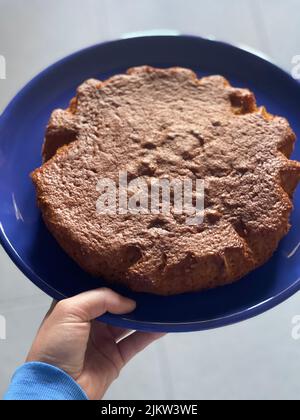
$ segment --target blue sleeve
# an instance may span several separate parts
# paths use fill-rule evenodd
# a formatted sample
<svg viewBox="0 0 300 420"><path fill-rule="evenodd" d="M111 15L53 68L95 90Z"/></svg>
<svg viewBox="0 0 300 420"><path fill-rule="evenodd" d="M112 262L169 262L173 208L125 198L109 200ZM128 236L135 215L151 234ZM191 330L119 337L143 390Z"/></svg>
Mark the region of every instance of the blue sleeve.
<svg viewBox="0 0 300 420"><path fill-rule="evenodd" d="M4 398L6 400L87 400L88 398L80 387L68 374L56 367L44 363L36 362L31 362L23 365L15 371L8 390Z"/></svg>

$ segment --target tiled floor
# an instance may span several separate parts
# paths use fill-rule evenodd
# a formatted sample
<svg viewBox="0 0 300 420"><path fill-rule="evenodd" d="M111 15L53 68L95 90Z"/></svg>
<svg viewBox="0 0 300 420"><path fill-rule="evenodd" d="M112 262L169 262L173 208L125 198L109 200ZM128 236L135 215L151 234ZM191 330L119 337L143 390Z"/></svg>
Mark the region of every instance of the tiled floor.
<svg viewBox="0 0 300 420"><path fill-rule="evenodd" d="M42 68L61 57L75 50L100 41L119 37L126 33L156 29L167 29L213 37L258 49L269 55L282 66L290 71L292 55L300 54L299 35L300 5L298 0L188 0L47 0L43 1L27 0L25 6L23 0L1 0L0 5L0 53L7 59L7 81L0 80L0 111L20 87ZM108 392L107 399L147 398L268 399L291 398L300 399L300 342L291 339L292 317L300 312L300 296L297 295L275 309L259 317L237 325L209 332L167 336L133 360ZM0 341L0 396L4 392L11 374L15 368L23 360L38 326L50 302L49 298L32 285L12 264L2 249L0 249L0 313L7 318L7 341Z"/></svg>

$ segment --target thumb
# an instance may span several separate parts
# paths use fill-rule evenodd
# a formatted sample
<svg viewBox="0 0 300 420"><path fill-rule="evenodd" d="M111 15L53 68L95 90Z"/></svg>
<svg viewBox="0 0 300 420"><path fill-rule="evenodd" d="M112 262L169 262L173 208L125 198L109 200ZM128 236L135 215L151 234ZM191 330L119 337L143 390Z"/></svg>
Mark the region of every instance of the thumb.
<svg viewBox="0 0 300 420"><path fill-rule="evenodd" d="M102 288L83 293L68 299L60 301L53 310L52 317L53 317L62 322L69 322L73 323L82 322L88 322L108 312L115 314L123 314L131 312L135 309L136 304L133 300L126 298L107 288Z"/></svg>

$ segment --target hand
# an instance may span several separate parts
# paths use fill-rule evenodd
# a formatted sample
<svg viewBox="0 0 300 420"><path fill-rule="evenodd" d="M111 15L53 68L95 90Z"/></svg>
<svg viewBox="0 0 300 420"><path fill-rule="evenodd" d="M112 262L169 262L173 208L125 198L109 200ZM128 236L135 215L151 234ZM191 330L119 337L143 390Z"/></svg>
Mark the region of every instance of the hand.
<svg viewBox="0 0 300 420"><path fill-rule="evenodd" d="M53 305L42 324L28 356L27 361L39 361L53 365L63 370L73 378L81 387L90 399L101 399L110 385L118 376L121 370L130 359L163 334L153 333L134 332L111 326L94 320L108 311L114 314L124 314L133 311L136 306L135 302L119 295L111 290L103 288L81 294Z"/></svg>

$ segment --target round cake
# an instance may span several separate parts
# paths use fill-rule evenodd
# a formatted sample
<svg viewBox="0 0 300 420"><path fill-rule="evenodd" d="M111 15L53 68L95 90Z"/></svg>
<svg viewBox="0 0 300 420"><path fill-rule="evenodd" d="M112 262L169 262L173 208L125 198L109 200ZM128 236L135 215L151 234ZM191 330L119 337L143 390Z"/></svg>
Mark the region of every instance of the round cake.
<svg viewBox="0 0 300 420"><path fill-rule="evenodd" d="M289 159L296 138L286 119L271 115L262 107L257 107L255 97L249 90L232 87L222 76L211 76L198 79L193 71L182 68L159 69L144 66L128 70L126 74L114 76L106 81L88 80L80 86L68 109L54 111L48 124L43 151L44 163L32 175L37 194L37 200L47 227L61 246L85 271L110 283L123 284L135 291L168 295L202 290L234 282L267 261L276 249L279 242L289 229L289 218L292 208L292 195L300 179L300 164ZM96 205L99 199L99 179L110 179L118 185L120 172L126 172L129 180L140 178L149 183L153 179L181 179L202 180L204 184L204 210L202 223L187 224L187 214L176 212L171 199L170 212L100 213Z"/></svg>

